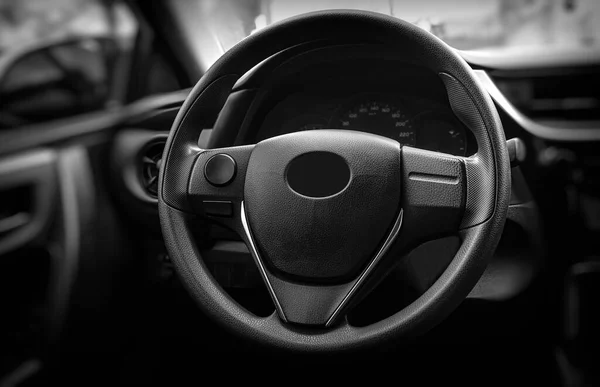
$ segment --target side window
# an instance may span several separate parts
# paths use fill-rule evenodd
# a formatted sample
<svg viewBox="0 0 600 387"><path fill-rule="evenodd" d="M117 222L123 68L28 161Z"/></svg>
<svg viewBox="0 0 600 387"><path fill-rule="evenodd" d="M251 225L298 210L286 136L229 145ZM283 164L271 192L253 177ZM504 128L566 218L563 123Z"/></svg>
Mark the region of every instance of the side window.
<svg viewBox="0 0 600 387"><path fill-rule="evenodd" d="M15 127L62 118L104 109L113 104L121 102L122 86L126 81L123 77L129 73L123 69L128 66L138 26L133 14L124 4L118 1L90 0L0 0L0 129Z"/></svg>

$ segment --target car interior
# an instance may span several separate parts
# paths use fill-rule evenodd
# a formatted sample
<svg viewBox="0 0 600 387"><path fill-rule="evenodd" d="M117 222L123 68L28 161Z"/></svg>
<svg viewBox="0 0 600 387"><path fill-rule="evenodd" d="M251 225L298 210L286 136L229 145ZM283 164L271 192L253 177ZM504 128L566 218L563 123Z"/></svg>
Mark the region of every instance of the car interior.
<svg viewBox="0 0 600 387"><path fill-rule="evenodd" d="M381 0L0 0L0 387L51 385L174 385L219 382L315 383L365 380L370 383L583 386L600 385L600 241L600 3L593 0Z"/></svg>

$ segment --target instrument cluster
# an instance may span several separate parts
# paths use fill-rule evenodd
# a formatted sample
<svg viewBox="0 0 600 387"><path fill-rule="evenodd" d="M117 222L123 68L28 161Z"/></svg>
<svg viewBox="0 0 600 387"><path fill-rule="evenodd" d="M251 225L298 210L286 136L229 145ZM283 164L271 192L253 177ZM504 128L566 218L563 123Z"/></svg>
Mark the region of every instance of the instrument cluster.
<svg viewBox="0 0 600 387"><path fill-rule="evenodd" d="M403 145L460 156L467 156L476 152L476 144L472 134L455 116L450 108L438 102L426 98L388 93L370 92L347 95L328 95L324 93L315 93L299 92L290 95L278 102L266 116L256 135L255 141L259 141L278 135L307 130L336 129L363 131L391 138Z"/></svg>

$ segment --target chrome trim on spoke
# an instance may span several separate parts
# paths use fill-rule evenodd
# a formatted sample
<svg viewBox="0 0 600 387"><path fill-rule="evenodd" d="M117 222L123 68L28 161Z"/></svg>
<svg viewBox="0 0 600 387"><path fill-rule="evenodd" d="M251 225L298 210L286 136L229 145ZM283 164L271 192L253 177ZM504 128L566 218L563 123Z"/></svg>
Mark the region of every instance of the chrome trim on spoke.
<svg viewBox="0 0 600 387"><path fill-rule="evenodd" d="M259 254L253 238L250 229L246 216L244 202L243 200L241 203L240 215L242 224L249 246L251 254L253 257L261 275L265 283L277 310L281 318L285 322L287 322L283 309L275 293Z"/></svg>
<svg viewBox="0 0 600 387"><path fill-rule="evenodd" d="M340 314L353 296L375 267L376 265L387 252L397 237L401 228L403 217L403 209L401 209L397 219L390 233L374 258L360 275L349 291L336 308L325 324L326 327L330 327Z"/></svg>

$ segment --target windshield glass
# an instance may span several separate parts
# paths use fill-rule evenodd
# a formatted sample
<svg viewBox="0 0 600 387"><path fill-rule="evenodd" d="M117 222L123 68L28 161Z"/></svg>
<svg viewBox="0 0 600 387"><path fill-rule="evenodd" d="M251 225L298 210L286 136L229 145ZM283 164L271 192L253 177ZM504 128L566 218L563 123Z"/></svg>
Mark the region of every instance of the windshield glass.
<svg viewBox="0 0 600 387"><path fill-rule="evenodd" d="M431 32L453 47L462 50L481 51L537 48L543 50L580 49L585 50L598 49L600 38L600 1L594 0L366 0L201 0L205 19L224 52L242 39L257 30L277 21L306 12L329 9L357 9L377 12L400 18L413 23Z"/></svg>

